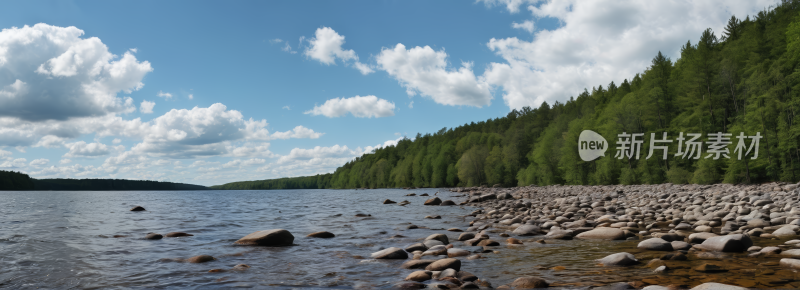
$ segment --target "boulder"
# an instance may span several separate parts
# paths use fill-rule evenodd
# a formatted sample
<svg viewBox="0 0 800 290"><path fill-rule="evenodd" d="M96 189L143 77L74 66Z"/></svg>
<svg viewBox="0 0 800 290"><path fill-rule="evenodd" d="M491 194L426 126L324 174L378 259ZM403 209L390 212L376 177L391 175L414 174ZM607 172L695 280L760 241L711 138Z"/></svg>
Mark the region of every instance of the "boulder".
<svg viewBox="0 0 800 290"><path fill-rule="evenodd" d="M423 241L423 243L427 248L431 248L435 246L441 245L445 245L445 244L438 240L427 240Z"/></svg>
<svg viewBox="0 0 800 290"><path fill-rule="evenodd" d="M440 205L442 201L438 197L434 197L434 198L426 200L424 203L424 205Z"/></svg>
<svg viewBox="0 0 800 290"><path fill-rule="evenodd" d="M385 199L387 200L384 200L383 204L395 204L396 202L389 199Z"/></svg>
<svg viewBox="0 0 800 290"><path fill-rule="evenodd" d="M597 228L592 230L578 234L576 237L580 239L591 239L612 240L622 240L626 239L626 235L622 230L615 228Z"/></svg>
<svg viewBox="0 0 800 290"><path fill-rule="evenodd" d="M401 265L401 268L406 269L419 269L427 267L427 266L436 261L437 260L429 260L421 259L419 260L410 260Z"/></svg>
<svg viewBox="0 0 800 290"><path fill-rule="evenodd" d="M571 230L550 230L545 236L545 238L550 239L570 240L573 239L573 231Z"/></svg>
<svg viewBox="0 0 800 290"><path fill-rule="evenodd" d="M638 260L630 253L623 252L609 255L599 260L598 261L605 266L625 266L637 264Z"/></svg>
<svg viewBox="0 0 800 290"><path fill-rule="evenodd" d="M526 289L541 288L545 288L549 287L549 283L542 279L535 277L527 276L529 277L521 277L516 279L511 285L514 289Z"/></svg>
<svg viewBox="0 0 800 290"><path fill-rule="evenodd" d="M796 269L800 269L800 259L786 258L782 258L780 261L780 266L787 268Z"/></svg>
<svg viewBox="0 0 800 290"><path fill-rule="evenodd" d="M431 271L441 271L446 269L451 268L457 271L461 270L461 261L457 259L451 258L446 258L444 259L438 260L428 265L425 269Z"/></svg>
<svg viewBox="0 0 800 290"><path fill-rule="evenodd" d="M408 254L403 249L395 247L391 247L371 254L371 257L375 259L406 259L408 258Z"/></svg>
<svg viewBox="0 0 800 290"><path fill-rule="evenodd" d="M426 251L428 248L422 243L415 243L405 248L406 251L410 253L416 251Z"/></svg>
<svg viewBox="0 0 800 290"><path fill-rule="evenodd" d="M442 245L439 245L431 247L422 253L423 256L430 255L436 256L440 255L444 255L447 254L447 250L446 246Z"/></svg>
<svg viewBox="0 0 800 290"><path fill-rule="evenodd" d="M689 250L692 246L691 244L681 241L674 241L670 243L672 244L671 245L674 250L679 250L677 251L684 250Z"/></svg>
<svg viewBox="0 0 800 290"><path fill-rule="evenodd" d="M144 207L140 206L136 206L132 208L131 207L130 211L146 211L146 209Z"/></svg>
<svg viewBox="0 0 800 290"><path fill-rule="evenodd" d="M781 255L796 258L800 258L800 249L789 249L791 250L786 250L781 252Z"/></svg>
<svg viewBox="0 0 800 290"><path fill-rule="evenodd" d="M653 238L642 241L638 244L637 248L646 250L657 251L672 251L673 249L671 243L664 240L660 238Z"/></svg>
<svg viewBox="0 0 800 290"><path fill-rule="evenodd" d="M774 231L772 234L773 235L780 238L787 238L796 236L796 230L800 227L793 225L786 225Z"/></svg>
<svg viewBox="0 0 800 290"><path fill-rule="evenodd" d="M419 270L421 271L416 271L409 274L405 279L405 280L412 281L421 282L429 280L432 278L432 273L429 271L425 271Z"/></svg>
<svg viewBox="0 0 800 290"><path fill-rule="evenodd" d="M603 286L592 288L592 290L622 290L637 289L633 287L628 283L624 282L618 282L616 283L615 283Z"/></svg>
<svg viewBox="0 0 800 290"><path fill-rule="evenodd" d="M717 234L706 232L702 232L700 233L696 233L690 234L688 238L691 243L699 244L704 242L706 239L718 236Z"/></svg>
<svg viewBox="0 0 800 290"><path fill-rule="evenodd" d="M450 200L445 200L440 203L440 206L452 206L457 204L454 201Z"/></svg>
<svg viewBox="0 0 800 290"><path fill-rule="evenodd" d="M322 238L332 238L336 236L332 233L325 231L321 231L319 232L315 232L307 235L307 237Z"/></svg>
<svg viewBox="0 0 800 290"><path fill-rule="evenodd" d="M478 242L477 246L498 246L501 244L498 242L490 239L486 239L484 240L480 240L482 241Z"/></svg>
<svg viewBox="0 0 800 290"><path fill-rule="evenodd" d="M748 288L718 283L712 282L707 282L691 288L691 290L747 290Z"/></svg>
<svg viewBox="0 0 800 290"><path fill-rule="evenodd" d="M163 238L164 237L160 234L154 233L148 233L145 237L145 239L152 240L159 240Z"/></svg>
<svg viewBox="0 0 800 290"><path fill-rule="evenodd" d="M464 241L472 239L476 236L475 235L474 233L470 233L467 232L460 234L458 238L458 241Z"/></svg>
<svg viewBox="0 0 800 290"><path fill-rule="evenodd" d="M242 245L273 246L289 246L293 244L294 237L289 231L282 229L274 229L272 230L268 230L258 231L250 234L236 241L235 244Z"/></svg>
<svg viewBox="0 0 800 290"><path fill-rule="evenodd" d="M187 262L192 263L202 263L215 260L215 258L209 255L198 255L200 256L195 256L188 259L187 258Z"/></svg>
<svg viewBox="0 0 800 290"><path fill-rule="evenodd" d="M523 225L518 227L512 232L512 233L516 235L523 236L531 236L540 234L540 228L534 225Z"/></svg>
<svg viewBox="0 0 800 290"><path fill-rule="evenodd" d="M182 232L171 232L164 235L167 237L179 237L188 236L192 236L194 235Z"/></svg>
<svg viewBox="0 0 800 290"><path fill-rule="evenodd" d="M446 250L447 255L451 258L463 256L468 256L472 253L470 251L462 249L455 248L451 248Z"/></svg>
<svg viewBox="0 0 800 290"><path fill-rule="evenodd" d="M753 245L752 241L748 236L741 234L732 234L730 235L713 237L706 239L703 243L699 245L699 248L710 251L729 252L742 252L746 250Z"/></svg>
<svg viewBox="0 0 800 290"><path fill-rule="evenodd" d="M470 282L474 281L478 279L478 277L473 274L466 271L459 271L457 274L456 278L457 278L462 281Z"/></svg>
<svg viewBox="0 0 800 290"><path fill-rule="evenodd" d="M507 244L524 244L521 241L515 238L509 238L506 240Z"/></svg>

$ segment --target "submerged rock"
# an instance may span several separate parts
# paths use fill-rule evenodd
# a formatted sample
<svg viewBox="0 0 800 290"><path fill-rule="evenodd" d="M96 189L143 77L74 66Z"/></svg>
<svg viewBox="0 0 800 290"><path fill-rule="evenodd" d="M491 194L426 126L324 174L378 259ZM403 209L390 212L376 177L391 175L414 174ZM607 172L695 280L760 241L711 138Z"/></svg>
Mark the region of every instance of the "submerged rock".
<svg viewBox="0 0 800 290"><path fill-rule="evenodd" d="M643 241L638 244L637 248L646 250L657 251L672 251L673 249L672 244L660 238L651 238Z"/></svg>
<svg viewBox="0 0 800 290"><path fill-rule="evenodd" d="M159 240L163 238L164 237L160 234L154 233L148 233L145 237L145 239L152 240Z"/></svg>
<svg viewBox="0 0 800 290"><path fill-rule="evenodd" d="M315 232L307 235L307 237L322 238L332 238L336 236L332 233L325 231L321 231L319 232Z"/></svg>
<svg viewBox="0 0 800 290"><path fill-rule="evenodd" d="M599 260L598 261L605 266L625 266L637 264L638 260L631 254L626 252L621 252L623 253L618 253L609 255Z"/></svg>
<svg viewBox="0 0 800 290"><path fill-rule="evenodd" d="M403 249L395 247L391 247L371 254L371 257L375 259L407 259L408 257L408 253L403 250Z"/></svg>
<svg viewBox="0 0 800 290"><path fill-rule="evenodd" d="M741 234L732 234L730 235L713 237L706 239L703 243L698 246L701 249L710 251L729 252L742 252L746 250L753 245L752 240L748 236Z"/></svg>
<svg viewBox="0 0 800 290"><path fill-rule="evenodd" d="M293 244L294 237L289 231L282 229L274 229L272 230L268 230L258 231L250 234L236 241L235 244L242 245L271 246L289 246Z"/></svg>
<svg viewBox="0 0 800 290"><path fill-rule="evenodd" d="M431 271L425 271L419 270L421 271L416 271L409 274L404 280L421 282L429 280L433 277Z"/></svg>
<svg viewBox="0 0 800 290"><path fill-rule="evenodd" d="M209 255L198 255L200 256L195 256L188 259L187 258L187 262L192 263L203 263L215 260L215 258Z"/></svg>
<svg viewBox="0 0 800 290"><path fill-rule="evenodd" d="M542 279L535 277L527 276L529 277L522 277L518 278L513 282L512 282L511 286L516 289L524 289L541 288L545 288L549 287L549 283Z"/></svg>
<svg viewBox="0 0 800 290"><path fill-rule="evenodd" d="M439 260L438 260L430 264L426 267L426 270L433 271L441 271L446 269L451 268L457 271L461 270L461 261L457 259L451 258L447 258Z"/></svg>
<svg viewBox="0 0 800 290"><path fill-rule="evenodd" d="M440 205L442 201L438 197L434 197L434 198L426 200L424 203L424 205Z"/></svg>
<svg viewBox="0 0 800 290"><path fill-rule="evenodd" d="M188 236L192 236L194 235L182 232L171 232L164 235L167 237L179 237Z"/></svg>
<svg viewBox="0 0 800 290"><path fill-rule="evenodd" d="M132 208L131 207L130 211L145 211L146 209L144 207L140 206L136 206Z"/></svg>

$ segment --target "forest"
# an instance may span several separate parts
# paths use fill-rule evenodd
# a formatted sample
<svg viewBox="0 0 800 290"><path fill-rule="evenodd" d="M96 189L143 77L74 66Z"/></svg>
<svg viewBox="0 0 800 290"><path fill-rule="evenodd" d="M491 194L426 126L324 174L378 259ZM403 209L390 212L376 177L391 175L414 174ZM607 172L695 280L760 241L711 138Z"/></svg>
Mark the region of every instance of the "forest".
<svg viewBox="0 0 800 290"><path fill-rule="evenodd" d="M77 191L112 191L135 190L207 190L208 188L203 186L179 183L142 180L102 179L38 179L30 178L27 174L9 171L0 171L0 190L53 190L62 191L66 190Z"/></svg>
<svg viewBox="0 0 800 290"><path fill-rule="evenodd" d="M564 102L544 103L537 108L526 107L512 111L506 116L461 126L402 140L397 145L381 148L357 158L337 169L333 174L272 180L239 182L216 187L229 189L439 187L492 185L511 186L569 184L573 185L687 183L705 184L720 183L757 183L773 181L798 182L800 178L800 119L795 118L800 109L800 1L792 0L744 18L732 16L721 33L706 29L695 44L688 40L681 48L680 57L674 60L659 53L653 57L651 65L629 79L597 85ZM703 143L709 143L708 135L719 133L730 133L729 158L708 158L705 150L700 158L679 157L678 137L683 133L701 133ZM587 162L580 159L578 153L578 137L583 130L593 130L610 141L607 156ZM645 142L641 145L642 158L615 158L617 135L623 133L643 133ZM652 132L660 140L665 132L673 142L668 147L668 158L645 158L651 145L648 141ZM760 136L757 159L752 152L740 159L736 147L739 133L748 136Z"/></svg>

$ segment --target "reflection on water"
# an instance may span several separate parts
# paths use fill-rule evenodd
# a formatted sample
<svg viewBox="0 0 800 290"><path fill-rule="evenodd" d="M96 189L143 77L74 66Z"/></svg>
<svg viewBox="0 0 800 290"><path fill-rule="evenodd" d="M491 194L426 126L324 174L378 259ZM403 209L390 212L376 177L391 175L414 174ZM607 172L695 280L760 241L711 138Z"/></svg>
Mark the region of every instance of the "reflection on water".
<svg viewBox="0 0 800 290"><path fill-rule="evenodd" d="M190 192L1 192L0 198L0 287L16 289L43 288L162 288L185 287L197 288L268 287L383 288L399 282L412 271L399 268L404 261L379 261L367 259L371 253L387 247L406 247L434 233L446 233L454 242L460 233L445 231L450 228L466 229L471 218L465 216L474 208L455 206L422 206L426 197L406 196L409 192L435 194L444 199L464 200L451 193L436 189L401 190L380 189L371 190L200 191ZM497 247L498 252L482 254L486 258L473 260L462 259L463 269L497 286L510 283L518 277L529 275L541 277L556 286L592 286L620 282L640 281L651 284L692 286L711 281L761 288L798 288L800 277L795 272L778 267L779 256L750 258L745 254L726 254L709 261L689 253L689 261L664 261L670 270L664 275L655 275L646 262L664 253L636 251L637 241L607 242L573 240L569 241L548 240L546 244L533 243L540 237L521 238L525 244ZM234 246L233 242L251 232L275 228L287 229L295 235L295 246L278 248ZM631 253L644 262L637 266L622 268L599 267L594 260L622 251ZM187 232L195 236L154 240L143 240L148 232L164 234L174 231ZM727 272L709 274L698 272L691 268L704 263L720 264ZM184 263L179 260L198 255L212 255L216 261L200 264ZM315 231L330 231L338 236L332 239L312 239L304 236ZM387 198L397 201L407 200L412 203L406 206L381 204ZM758 246L778 245L784 241L754 239ZM145 212L128 212L135 204L145 207ZM234 270L236 264L248 264L251 268ZM441 215L443 219L422 219L428 215ZM455 241L456 247L477 250ZM421 229L406 229L409 224L419 225ZM505 240L492 233L492 237L499 241ZM371 217L356 217L360 212Z"/></svg>

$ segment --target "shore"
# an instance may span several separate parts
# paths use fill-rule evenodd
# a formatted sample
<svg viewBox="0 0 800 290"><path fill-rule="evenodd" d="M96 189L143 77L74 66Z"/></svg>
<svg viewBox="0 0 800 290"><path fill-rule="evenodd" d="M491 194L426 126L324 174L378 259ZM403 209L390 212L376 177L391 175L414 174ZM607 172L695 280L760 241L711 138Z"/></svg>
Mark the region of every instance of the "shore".
<svg viewBox="0 0 800 290"><path fill-rule="evenodd" d="M715 289L722 286L713 283L729 285L730 289L755 288L800 288L800 276L795 271L800 268L800 209L798 184L771 183L759 185L702 185L560 186L501 188L454 188L449 190L467 199L462 205L474 206L469 227L451 244L441 240L444 253L452 259L462 254L468 259L486 258L491 260L493 255L514 255L514 250L526 251L518 245L541 244L591 243L620 251L587 263L584 268L595 268L595 274L585 271L579 275L585 279L546 280L535 276L521 277L510 284L498 285L481 284L480 279L469 281L459 279L459 270L449 274L436 267L411 273L405 280L421 282L436 278L444 282L444 286L514 288L558 286L600 289ZM411 261L424 259L437 245L424 245L406 248L413 256ZM483 247L482 254L464 253L458 248ZM538 270L569 272L569 268L556 266ZM424 286L409 282L398 286L409 288ZM442 203L437 197L425 202L430 205ZM434 234L425 241L443 239ZM456 279L446 279L452 273Z"/></svg>

